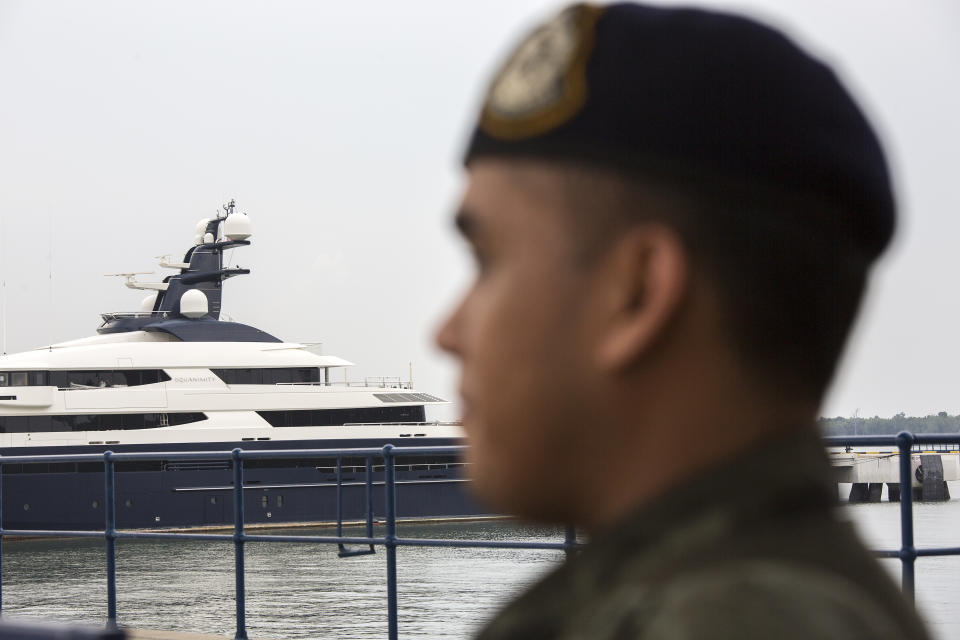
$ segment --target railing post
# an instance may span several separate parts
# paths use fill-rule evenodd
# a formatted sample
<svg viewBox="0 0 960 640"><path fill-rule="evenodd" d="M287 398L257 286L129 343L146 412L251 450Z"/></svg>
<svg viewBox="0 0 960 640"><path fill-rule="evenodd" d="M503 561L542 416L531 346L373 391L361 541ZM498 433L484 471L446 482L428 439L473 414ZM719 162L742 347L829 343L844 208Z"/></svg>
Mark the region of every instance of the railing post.
<svg viewBox="0 0 960 640"><path fill-rule="evenodd" d="M576 528L572 525L568 525L565 530L565 537L564 542L565 548L564 550L566 558L569 559L573 556L576 550Z"/></svg>
<svg viewBox="0 0 960 640"><path fill-rule="evenodd" d="M244 511L243 462L241 456L242 450L236 447L232 451L233 471L234 513L234 527L235 567L236 631L235 640L248 640L247 632L245 624L245 577L244 554Z"/></svg>
<svg viewBox="0 0 960 640"><path fill-rule="evenodd" d="M915 598L915 560L918 554L914 545L913 523L912 458L912 448L914 441L913 434L905 431L897 434L896 440L899 451L899 473L901 490L900 503L901 531L901 548L899 554L902 565L902 590L908 599L913 602Z"/></svg>
<svg viewBox="0 0 960 640"><path fill-rule="evenodd" d="M372 477L373 471L372 456L366 456L365 496L366 504L366 534L367 538L373 538L373 522L374 510L373 506ZM373 545L370 545L371 551L374 549Z"/></svg>
<svg viewBox="0 0 960 640"><path fill-rule="evenodd" d="M398 640L397 570L396 565L397 530L396 519L395 459L392 451L394 447L388 443L383 449L385 478L384 476L386 517L386 531L385 540L387 576L388 618L388 640Z"/></svg>
<svg viewBox="0 0 960 640"><path fill-rule="evenodd" d="M113 451L105 451L104 456L104 479L105 485L104 502L105 524L104 535L106 547L107 575L107 629L117 629L116 584L116 550L115 546L117 536L115 506L115 475L114 463L112 459Z"/></svg>
<svg viewBox="0 0 960 640"><path fill-rule="evenodd" d="M337 522L336 529L336 533L337 537L342 537L342 455L337 454L336 477L336 518ZM341 552L345 549L342 543L338 545Z"/></svg>
<svg viewBox="0 0 960 640"><path fill-rule="evenodd" d="M3 582L2 573L3 544L4 538L2 513L3 515L3 487L2 483L3 477L3 471L2 456L0 456L0 615L2 615L2 586Z"/></svg>

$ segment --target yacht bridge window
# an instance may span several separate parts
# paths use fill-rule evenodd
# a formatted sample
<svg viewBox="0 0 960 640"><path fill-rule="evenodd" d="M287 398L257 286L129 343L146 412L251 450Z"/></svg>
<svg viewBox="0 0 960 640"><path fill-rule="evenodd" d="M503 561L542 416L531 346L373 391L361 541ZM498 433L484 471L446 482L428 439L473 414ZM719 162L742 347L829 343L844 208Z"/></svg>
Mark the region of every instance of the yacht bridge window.
<svg viewBox="0 0 960 640"><path fill-rule="evenodd" d="M230 385L247 384L268 384L317 383L321 381L319 368L313 367L287 367L283 368L222 368L210 370L226 384Z"/></svg>

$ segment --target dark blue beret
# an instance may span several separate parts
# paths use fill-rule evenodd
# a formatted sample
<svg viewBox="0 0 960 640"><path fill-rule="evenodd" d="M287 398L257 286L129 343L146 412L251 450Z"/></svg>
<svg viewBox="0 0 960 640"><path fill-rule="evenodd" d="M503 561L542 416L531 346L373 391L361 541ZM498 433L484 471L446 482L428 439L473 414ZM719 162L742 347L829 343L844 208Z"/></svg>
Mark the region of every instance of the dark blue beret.
<svg viewBox="0 0 960 640"><path fill-rule="evenodd" d="M466 154L466 162L480 156L523 156L576 161L662 177L680 185L720 184L737 186L738 192L780 194L810 205L809 219L798 222L809 227L826 223L867 259L879 255L892 238L896 208L881 145L866 118L831 70L774 29L745 18L711 11L616 4L603 7L579 4L570 7L534 31L518 47L493 79Z"/></svg>

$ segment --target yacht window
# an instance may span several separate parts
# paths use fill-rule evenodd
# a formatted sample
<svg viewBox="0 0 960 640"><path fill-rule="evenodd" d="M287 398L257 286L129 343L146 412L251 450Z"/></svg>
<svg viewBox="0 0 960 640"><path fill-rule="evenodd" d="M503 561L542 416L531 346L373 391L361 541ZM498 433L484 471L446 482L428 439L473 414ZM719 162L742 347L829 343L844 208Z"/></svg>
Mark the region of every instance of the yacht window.
<svg viewBox="0 0 960 640"><path fill-rule="evenodd" d="M301 382L301 380L294 380L294 372L298 371L298 369L277 368L275 369L263 370L262 373L263 378L262 381L263 384L275 384L297 382Z"/></svg>
<svg viewBox="0 0 960 640"><path fill-rule="evenodd" d="M103 388L117 386L137 386L167 381L171 378L163 371L158 369L148 370L129 369L129 370L48 371L29 372L31 384L40 385L51 385L63 389L78 388Z"/></svg>
<svg viewBox="0 0 960 640"><path fill-rule="evenodd" d="M48 416L29 416L27 420L27 429L31 432L48 432L52 430L51 422Z"/></svg>
<svg viewBox="0 0 960 640"><path fill-rule="evenodd" d="M123 416L121 429L143 429L145 425L145 418L143 414L127 414Z"/></svg>
<svg viewBox="0 0 960 640"><path fill-rule="evenodd" d="M10 374L10 386L28 386L28 376L27 372L14 372Z"/></svg>
<svg viewBox="0 0 960 640"><path fill-rule="evenodd" d="M98 425L99 429L106 430L115 430L123 428L123 420L124 416L121 414L104 414L99 416Z"/></svg>
<svg viewBox="0 0 960 640"><path fill-rule="evenodd" d="M69 417L71 424L72 430L77 431L97 430L99 425L97 420L98 416L94 415L74 415Z"/></svg>
<svg viewBox="0 0 960 640"><path fill-rule="evenodd" d="M4 372L0 372L0 386L8 386L9 381L8 374L9 373Z"/></svg>
<svg viewBox="0 0 960 640"><path fill-rule="evenodd" d="M321 381L319 368L313 367L279 367L269 368L211 369L227 385L246 384L272 384L295 383L308 383Z"/></svg>
<svg viewBox="0 0 960 640"><path fill-rule="evenodd" d="M14 416L0 416L0 433L54 432L71 431L122 430L151 428L161 426L158 413L147 414L89 414ZM206 420L207 416L200 412L167 413L169 425L181 425Z"/></svg>
<svg viewBox="0 0 960 640"><path fill-rule="evenodd" d="M25 416L11 416L9 417L0 418L0 424L4 425L2 429L5 432L28 432L28 418Z"/></svg>
<svg viewBox="0 0 960 640"><path fill-rule="evenodd" d="M99 387L96 372L92 371L73 371L71 372L67 372L67 386L70 387Z"/></svg>
<svg viewBox="0 0 960 640"><path fill-rule="evenodd" d="M407 422L425 422L425 410L422 406L392 406L346 409L270 411L258 411L258 414L274 427L301 426L330 426L348 423Z"/></svg>

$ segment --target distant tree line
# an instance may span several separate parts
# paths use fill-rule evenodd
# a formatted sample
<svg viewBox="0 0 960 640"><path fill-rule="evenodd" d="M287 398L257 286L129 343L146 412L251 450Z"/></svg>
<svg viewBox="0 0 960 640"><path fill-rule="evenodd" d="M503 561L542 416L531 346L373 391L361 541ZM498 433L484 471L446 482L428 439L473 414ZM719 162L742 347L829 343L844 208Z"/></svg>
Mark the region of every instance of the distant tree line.
<svg viewBox="0 0 960 640"><path fill-rule="evenodd" d="M915 433L960 433L960 415L949 415L944 410L937 414L920 417L907 417L902 411L891 418L874 417L870 418L854 417L849 418L839 417L828 418L822 417L818 419L818 425L823 435L880 435L895 434L901 431L907 431Z"/></svg>

